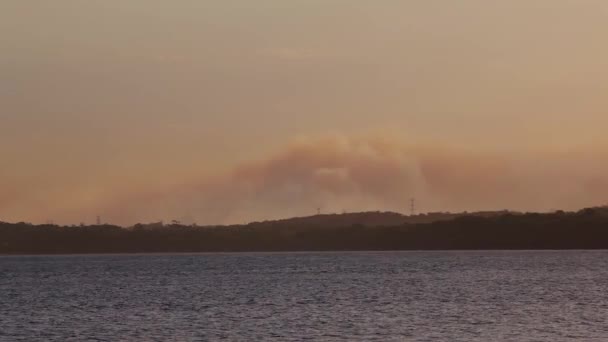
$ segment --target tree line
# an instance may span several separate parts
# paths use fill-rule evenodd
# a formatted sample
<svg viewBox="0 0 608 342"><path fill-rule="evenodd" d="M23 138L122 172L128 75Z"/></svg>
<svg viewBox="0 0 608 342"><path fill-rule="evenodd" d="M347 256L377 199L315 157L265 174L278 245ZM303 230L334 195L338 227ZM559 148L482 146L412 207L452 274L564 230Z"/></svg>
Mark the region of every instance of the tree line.
<svg viewBox="0 0 608 342"><path fill-rule="evenodd" d="M547 214L532 213L524 214L508 214L487 217L472 215L459 216L453 219L428 223L411 223L383 226L368 226L360 224L340 225L325 225L322 221L310 225L292 224L289 219L273 223L254 223L247 225L200 227L175 224L165 225L153 224L147 225L141 224L126 228L110 225L77 226L35 225L24 223L0 223L0 254L44 254L205 252L286 251L400 250L441 250L522 249L608 249L608 214L606 208L593 208L571 213L559 212Z"/></svg>

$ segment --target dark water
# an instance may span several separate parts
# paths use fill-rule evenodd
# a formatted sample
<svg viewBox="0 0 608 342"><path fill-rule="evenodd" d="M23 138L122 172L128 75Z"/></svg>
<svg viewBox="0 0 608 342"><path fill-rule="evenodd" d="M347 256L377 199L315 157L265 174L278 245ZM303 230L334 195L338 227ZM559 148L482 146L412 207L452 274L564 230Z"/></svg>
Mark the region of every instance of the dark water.
<svg viewBox="0 0 608 342"><path fill-rule="evenodd" d="M0 257L0 341L292 341L608 341L608 252L572 252L435 252L367 253L219 254L182 255Z"/></svg>

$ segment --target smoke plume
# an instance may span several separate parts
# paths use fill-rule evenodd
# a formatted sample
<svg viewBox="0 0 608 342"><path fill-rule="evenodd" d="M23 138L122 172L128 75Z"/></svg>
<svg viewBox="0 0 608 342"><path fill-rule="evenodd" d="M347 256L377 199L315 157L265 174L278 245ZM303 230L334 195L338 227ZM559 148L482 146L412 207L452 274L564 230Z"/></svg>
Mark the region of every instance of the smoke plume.
<svg viewBox="0 0 608 342"><path fill-rule="evenodd" d="M381 138L328 137L314 140L299 140L269 158L239 165L226 174L177 187L131 196L112 203L102 210L110 221L124 224L175 219L184 223L215 224L236 223L275 218L315 214L319 209L324 213L373 210L409 211L409 198L416 198L420 211L461 211L510 209L515 210L532 210L571 209L604 203L608 195L608 165L599 152L561 151L556 152L544 151L521 153L492 153L444 147L419 146Z"/></svg>

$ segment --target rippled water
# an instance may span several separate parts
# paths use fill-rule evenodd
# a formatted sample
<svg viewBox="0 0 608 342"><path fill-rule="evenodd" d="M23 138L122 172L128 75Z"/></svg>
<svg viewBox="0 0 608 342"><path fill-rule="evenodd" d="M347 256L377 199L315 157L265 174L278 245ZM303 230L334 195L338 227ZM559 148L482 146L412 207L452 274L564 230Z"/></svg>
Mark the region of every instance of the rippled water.
<svg viewBox="0 0 608 342"><path fill-rule="evenodd" d="M0 257L0 341L266 341L551 341L608 341L608 252L454 252L320 253L72 256Z"/></svg>

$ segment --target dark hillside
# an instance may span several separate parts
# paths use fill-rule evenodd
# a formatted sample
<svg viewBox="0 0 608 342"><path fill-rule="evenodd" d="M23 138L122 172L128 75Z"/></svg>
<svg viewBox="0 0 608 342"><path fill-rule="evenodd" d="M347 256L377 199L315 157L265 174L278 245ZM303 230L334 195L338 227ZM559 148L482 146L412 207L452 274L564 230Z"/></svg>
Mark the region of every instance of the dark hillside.
<svg viewBox="0 0 608 342"><path fill-rule="evenodd" d="M608 249L608 211L604 208L593 208L574 213L559 212L551 214L456 215L452 220L439 220L428 223L401 223L406 217L392 213L365 213L338 215L324 215L286 220L255 223L237 226L202 227L152 224L123 228L109 225L97 226L63 227L51 225L34 226L24 223L12 224L0 222L0 254L140 253L145 252L206 252L229 251L380 250L494 249Z"/></svg>

